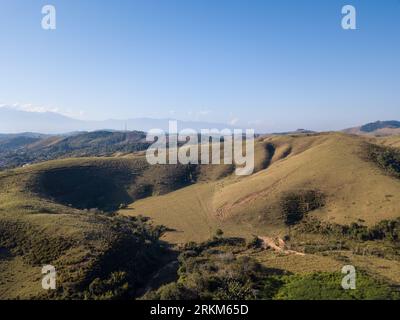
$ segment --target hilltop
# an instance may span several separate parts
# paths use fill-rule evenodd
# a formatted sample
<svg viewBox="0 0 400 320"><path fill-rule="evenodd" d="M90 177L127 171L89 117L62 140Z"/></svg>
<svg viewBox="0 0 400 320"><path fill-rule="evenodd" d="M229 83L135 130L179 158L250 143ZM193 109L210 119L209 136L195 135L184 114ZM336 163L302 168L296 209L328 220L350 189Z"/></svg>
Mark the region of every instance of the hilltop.
<svg viewBox="0 0 400 320"><path fill-rule="evenodd" d="M239 177L234 175L235 165L165 165L149 166L142 152L117 156L58 159L0 172L0 271L6 280L0 283L0 297L40 297L44 294L37 284L40 279L40 265L51 262L61 273L60 288L52 298L135 297L177 277L176 269L184 260L177 260L171 245L178 251L188 242L206 243L205 248L218 247L227 240L234 256L250 257L268 269L273 268L285 273L302 275L317 272L339 272L344 259L374 277L393 285L400 284L400 264L396 245L400 230L397 225L400 182L400 154L397 148L388 147L388 141L380 138L368 138L340 133L298 133L285 135L259 136L256 141L255 173L251 176ZM395 144L397 140L393 136L389 144ZM385 266L385 274L381 273L380 266ZM112 288L105 292L97 288ZM189 279L193 275L187 274L183 279ZM220 240L212 240L217 233ZM131 260L139 254L142 258Z"/></svg>
<svg viewBox="0 0 400 320"><path fill-rule="evenodd" d="M391 120L393 121L378 121L370 123L357 127L347 129L342 131L351 134L365 135L376 136L383 136L400 135L400 121Z"/></svg>

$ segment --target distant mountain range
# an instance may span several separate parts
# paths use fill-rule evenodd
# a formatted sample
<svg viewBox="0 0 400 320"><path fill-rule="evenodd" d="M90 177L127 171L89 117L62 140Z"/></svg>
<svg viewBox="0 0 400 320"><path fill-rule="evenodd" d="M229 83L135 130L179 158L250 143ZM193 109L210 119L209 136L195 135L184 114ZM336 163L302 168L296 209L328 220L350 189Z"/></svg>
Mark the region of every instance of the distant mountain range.
<svg viewBox="0 0 400 320"><path fill-rule="evenodd" d="M113 119L98 121L81 120L72 118L55 112L30 112L17 109L10 107L0 107L0 141L1 139L1 134L17 134L24 133L23 137L19 137L21 143L30 139L41 137L45 134L60 135L74 135L78 133L92 131L139 131L146 132L152 129L161 129L167 132L170 119L136 118L123 120ZM400 134L400 121L390 120L392 121L378 121L355 127L342 130L344 133L362 135L383 136L396 135ZM226 128L233 129L236 127L227 124L196 121L184 121L178 120L178 130L189 128L199 131L205 128L222 130ZM302 129L293 132L275 133L276 134L308 133L312 133L313 131Z"/></svg>
<svg viewBox="0 0 400 320"><path fill-rule="evenodd" d="M381 136L400 135L400 121L391 120L389 121L378 121L370 123L357 127L346 129L342 131L350 134L367 135L377 136Z"/></svg>
<svg viewBox="0 0 400 320"><path fill-rule="evenodd" d="M10 107L0 107L0 133L39 132L45 134L60 134L79 131L112 130L132 130L148 132L151 129L161 129L168 132L168 119L137 118L122 120L111 119L102 121L86 121L72 118L53 112L30 112L14 109ZM209 128L222 130L226 128L233 129L233 127L227 124L190 121L182 121L178 120L178 130L188 128L199 130Z"/></svg>
<svg viewBox="0 0 400 320"><path fill-rule="evenodd" d="M95 131L93 132L86 132L67 135L46 135L30 133L12 134L0 134L0 169L16 167L33 163L61 158L76 157L105 156L115 155L119 153L125 154L147 149L151 143L146 142L146 133L135 131L125 132Z"/></svg>

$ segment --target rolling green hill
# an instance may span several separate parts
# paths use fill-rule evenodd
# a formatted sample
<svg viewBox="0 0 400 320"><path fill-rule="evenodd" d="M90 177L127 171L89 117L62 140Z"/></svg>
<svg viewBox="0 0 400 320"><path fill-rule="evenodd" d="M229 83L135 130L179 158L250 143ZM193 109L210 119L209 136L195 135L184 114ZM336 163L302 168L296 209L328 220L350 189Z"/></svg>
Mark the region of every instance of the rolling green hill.
<svg viewBox="0 0 400 320"><path fill-rule="evenodd" d="M112 215L112 211L130 201L145 196L149 193L163 193L181 187L185 182L185 168L181 167L164 169L157 167L149 167L143 159L82 158L52 161L0 173L0 272L2 276L0 283L0 298L48 298L45 291L40 287L41 266L45 264L53 264L59 273L59 288L49 298L113 298L133 297L144 287L151 274L168 261L173 254L159 239L164 229L149 225L144 218L125 218Z"/></svg>
<svg viewBox="0 0 400 320"><path fill-rule="evenodd" d="M234 165L149 165L142 153L113 157L84 157L53 160L0 172L0 298L73 298L104 299L149 296L162 284L179 276L191 281L185 288L170 288L164 290L193 290L195 276L188 270L183 274L184 259L178 259L169 246L173 244L178 252L188 242L211 243L206 250L226 250L225 241L230 245L229 253L239 262L221 268L239 268L243 257L251 258L265 271L256 271L263 280L271 282L269 270L281 270L286 276L297 275L301 278L281 278L276 297L291 296L285 288L296 286L298 292L311 281L331 281L344 264L354 264L367 277L387 284L386 289L400 284L399 224L400 213L398 209L400 189L398 149L389 147L385 141L337 133L300 133L281 136L261 136L256 141L255 172L250 176L239 177L234 175ZM59 272L59 287L56 292L46 293L40 288L41 268L43 264L53 264ZM228 294L219 292L208 293L197 287L196 296ZM202 257L191 262L193 270L201 269ZM211 261L220 256L207 253ZM366 288L361 294L372 294ZM175 274L179 264L181 274ZM333 276L315 274L327 272Z"/></svg>

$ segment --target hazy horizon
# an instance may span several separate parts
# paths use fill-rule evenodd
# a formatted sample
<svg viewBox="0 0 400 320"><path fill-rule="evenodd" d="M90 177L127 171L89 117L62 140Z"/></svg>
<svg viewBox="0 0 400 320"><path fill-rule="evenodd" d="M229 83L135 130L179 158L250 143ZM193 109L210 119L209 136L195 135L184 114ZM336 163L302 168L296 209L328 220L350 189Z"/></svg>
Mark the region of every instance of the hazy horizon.
<svg viewBox="0 0 400 320"><path fill-rule="evenodd" d="M267 132L279 132L304 128L317 131L338 130L378 120L400 119L400 91L398 87L400 72L400 46L398 40L400 2L396 0L381 1L373 0L367 2L356 0L351 3L357 10L357 30L343 30L341 26L343 2L337 0L325 2L287 0L283 1L186 1L119 1L97 3L95 11L90 1L51 1L57 11L57 29L50 31L41 29L42 1L16 1L4 3L0 16L0 35L3 49L0 53L0 64L4 75L0 80L0 105L18 105L29 111L52 111L83 120L95 120L141 118L174 119L231 124Z"/></svg>
<svg viewBox="0 0 400 320"><path fill-rule="evenodd" d="M98 120L84 119L84 120L65 114L54 111L40 110L33 111L19 106L10 106L0 105L0 130L0 134L14 134L30 132L34 133L51 134L64 134L73 132L86 131L110 130L115 131L147 131L158 128L168 132L168 120L174 120L178 121L178 130L189 128L199 131L202 129L213 128L220 130L227 128L232 129L236 128L247 129L247 127L238 125L231 125L227 123L220 122L195 120L193 121L180 119L172 117L166 118L134 117L123 119L111 118ZM261 129L256 129L256 133L263 134L290 132L298 130L310 130L318 132L339 131L379 121L388 121L392 120L397 121L397 119L375 119L364 123L356 123L352 126L344 128L319 130L314 130L313 128L297 126L284 131L264 131ZM2 110L7 112L5 114L1 112Z"/></svg>

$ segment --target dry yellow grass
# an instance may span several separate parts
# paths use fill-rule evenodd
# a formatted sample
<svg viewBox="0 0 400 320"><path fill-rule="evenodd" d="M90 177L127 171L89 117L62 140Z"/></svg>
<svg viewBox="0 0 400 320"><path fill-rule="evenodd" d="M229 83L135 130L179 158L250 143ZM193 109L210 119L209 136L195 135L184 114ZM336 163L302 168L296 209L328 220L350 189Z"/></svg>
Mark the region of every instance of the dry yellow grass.
<svg viewBox="0 0 400 320"><path fill-rule="evenodd" d="M122 214L133 215L141 214L153 218L156 224L163 224L177 231L167 235L167 239L176 242L197 241L207 239L216 228L221 228L229 235L237 236L264 235L281 235L287 232L282 220L279 205L282 194L295 190L312 189L322 191L326 196L326 205L311 214L319 219L342 224L348 224L363 219L367 225L372 225L384 219L391 219L399 217L400 189L400 181L387 175L372 163L362 159L363 145L365 138L336 133L325 134L265 137L257 142L256 164L262 163L270 155L264 151L267 144L272 144L275 149L270 166L246 177L229 176L219 180L200 183L168 194L161 197L153 197L137 201L124 210Z"/></svg>
<svg viewBox="0 0 400 320"><path fill-rule="evenodd" d="M339 272L343 266L343 262L337 261L332 257L313 254L307 254L303 256L296 255L292 254L291 255L279 254L275 252L271 251L261 251L263 252L256 253L251 256L264 265L269 268L274 268L288 271L289 272L297 274L305 274L315 272Z"/></svg>
<svg viewBox="0 0 400 320"><path fill-rule="evenodd" d="M375 139L375 142L378 143L391 147L398 148L400 148L400 135L396 135L394 136L384 137L380 137Z"/></svg>
<svg viewBox="0 0 400 320"><path fill-rule="evenodd" d="M398 206L399 200L400 181L384 174L373 164L362 160L359 155L362 151L361 139L337 134L330 135L299 138L295 138L293 142L293 153L283 160L276 162L269 168L256 174L225 186L213 199L214 207L226 210L226 216L241 214L248 212L259 214L266 212L272 213L282 194L289 191L303 188L321 190L327 197L327 205L313 214L317 217L342 224L354 222L358 219L365 220L367 224L371 225L384 219L391 219L399 216ZM302 140L298 146L296 139ZM391 195L392 199L388 199L387 195Z"/></svg>
<svg viewBox="0 0 400 320"><path fill-rule="evenodd" d="M111 158L88 158L57 160L0 173L0 218L25 221L40 233L82 240L86 232L93 232L94 225L85 217L85 212L67 206L34 191L44 172L67 172L66 180L54 179L62 185L73 173L78 180L81 172L88 172L87 168L99 168L91 179L96 179L104 173L120 187L125 175L110 174L122 170L128 174L134 171L135 175L124 187L132 196L136 195L140 185L152 187L146 198L134 202L118 213L124 215L140 215L150 217L153 223L163 225L173 230L165 234L164 239L177 244L193 241L200 242L208 239L214 235L217 229L222 229L225 235L249 238L254 235L274 237L286 235L288 231L283 219L280 205L284 193L300 190L319 190L327 197L325 206L309 214L321 220L342 224L348 224L363 219L367 225L373 225L382 220L400 217L400 180L387 175L373 163L363 159L363 148L366 141L392 146L396 146L400 141L399 137L381 138L361 137L337 133L305 134L282 136L267 136L257 139L256 145L255 172L252 176L239 177L234 175L232 166L216 165L201 166L197 181L191 185L179 183L184 169L171 166L147 166L143 153L134 155ZM285 270L295 273L306 273L316 271L338 271L343 264L333 253L297 255L281 255L274 252L266 251L253 255L266 266ZM0 273L6 275L9 282L0 284L0 297L25 297L36 292L38 269L34 267L26 267L18 257L8 259L1 257L0 262ZM392 283L400 283L399 262L374 257L358 256L346 252L349 262L376 275L380 274ZM78 246L65 254L62 261L80 261L88 253L84 247ZM112 188L105 193L111 196ZM97 239L101 239L101 229ZM92 247L100 244L93 242Z"/></svg>
<svg viewBox="0 0 400 320"><path fill-rule="evenodd" d="M0 261L0 272L1 276L0 281L0 299L15 299L22 298L27 299L31 297L38 296L43 290L41 286L41 267L33 267L25 263L21 257L3 257Z"/></svg>

